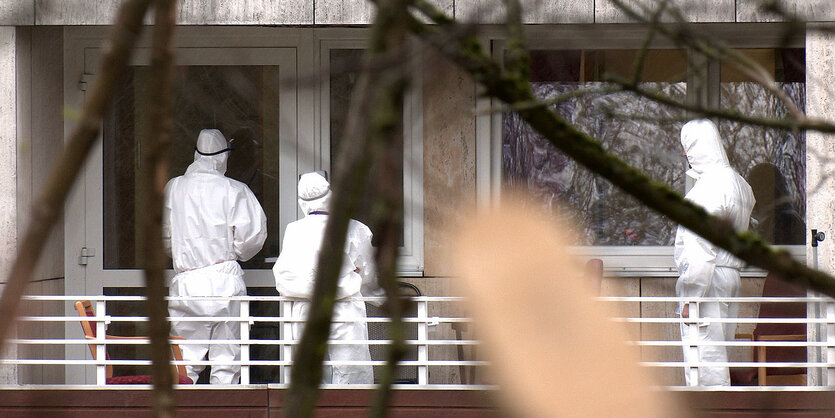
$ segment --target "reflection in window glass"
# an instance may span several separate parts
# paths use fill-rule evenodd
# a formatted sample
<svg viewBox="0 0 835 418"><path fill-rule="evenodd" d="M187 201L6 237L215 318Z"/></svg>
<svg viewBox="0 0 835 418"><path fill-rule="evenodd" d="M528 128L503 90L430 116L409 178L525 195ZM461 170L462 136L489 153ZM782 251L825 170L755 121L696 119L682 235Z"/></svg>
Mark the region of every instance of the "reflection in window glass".
<svg viewBox="0 0 835 418"><path fill-rule="evenodd" d="M347 124L351 95L358 76L358 63L362 63L363 49L331 49L330 54L330 155L331 167L336 167L341 147L345 146L344 133ZM374 176L372 175L355 214L354 218L368 225L373 233L379 229L372 222L372 191L376 187L374 183ZM395 174L399 194L403 196L403 170ZM396 143L402 145L404 137L400 131ZM404 247L404 234L401 232L399 246ZM403 151L402 146L399 150L399 158L403 161ZM377 245L378 235L374 234L374 245ZM377 173L379 169L372 169L371 173Z"/></svg>
<svg viewBox="0 0 835 418"><path fill-rule="evenodd" d="M726 121L721 121L719 125L731 165L749 181L757 201L752 216L752 228L767 241L776 244L803 244L805 240L805 135L801 132L796 133ZM768 118L782 119L789 116L786 104L758 83L743 74L731 65L722 63L721 103L724 108L731 109L746 115ZM805 104L805 55L803 49L789 49L783 50L764 49L740 51L759 64L774 77L778 88L803 112Z"/></svg>
<svg viewBox="0 0 835 418"><path fill-rule="evenodd" d="M244 264L243 268L269 268L264 259L278 254L279 238L278 227L278 68L266 66L179 66L174 85L174 105L170 177L182 175L193 160L194 148L199 131L205 128L220 129L236 149L229 154L227 176L247 184L259 200L267 216L268 238L261 252ZM143 204L135 199L142 194L137 179L142 173L142 138L150 136L146 103L150 100L145 89L150 75L149 67L134 67L120 84L115 104L109 110L104 121L103 135L104 265L106 269L135 269L141 266L140 242L142 231L139 227L137 214Z"/></svg>
<svg viewBox="0 0 835 418"><path fill-rule="evenodd" d="M682 116L680 111L667 108L628 93L571 95L579 90L604 89L607 85L601 81L605 73L628 77L632 72L636 51L533 51L532 56L532 88L537 96L544 99L566 98L553 107L562 117L585 133L601 141L604 148L646 173L653 179L680 191L684 190L684 165L679 138ZM567 157L536 133L515 114L508 112L503 117L502 169L505 185L524 189L538 198L538 208L565 220L578 229L578 245L672 245L676 225L646 207ZM659 92L675 100L683 102L686 94L686 62L681 51L651 51L642 74L642 88Z"/></svg>

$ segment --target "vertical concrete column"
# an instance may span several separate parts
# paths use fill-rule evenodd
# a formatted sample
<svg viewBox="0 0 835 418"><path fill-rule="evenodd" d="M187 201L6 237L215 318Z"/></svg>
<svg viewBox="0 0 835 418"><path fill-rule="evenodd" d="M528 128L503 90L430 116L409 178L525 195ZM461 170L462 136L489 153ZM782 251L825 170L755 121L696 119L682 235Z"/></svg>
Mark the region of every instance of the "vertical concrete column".
<svg viewBox="0 0 835 418"><path fill-rule="evenodd" d="M0 286L5 287L6 278L16 255L17 235L16 164L16 31L14 26L0 26L0 197L0 255ZM10 384L17 383L17 367L2 365L0 369L0 384ZM11 358L16 357L16 350L10 346L0 357Z"/></svg>
<svg viewBox="0 0 835 418"><path fill-rule="evenodd" d="M835 135L811 132L806 135L806 149L807 228L825 231L828 238L817 247L817 262L820 269L831 274L835 271L835 164L832 159L835 154ZM815 31L815 27L811 26L806 38L806 67L807 113L809 117L833 120L831 110L835 105L835 65L835 34ZM825 331L825 327L809 326L809 341L814 341L827 336L819 334ZM809 370L809 385L826 384L822 381L820 370ZM815 257L814 249L807 238L807 263L813 265ZM815 350L810 350L810 361L818 361L820 353ZM810 305L809 316L819 316L821 312Z"/></svg>

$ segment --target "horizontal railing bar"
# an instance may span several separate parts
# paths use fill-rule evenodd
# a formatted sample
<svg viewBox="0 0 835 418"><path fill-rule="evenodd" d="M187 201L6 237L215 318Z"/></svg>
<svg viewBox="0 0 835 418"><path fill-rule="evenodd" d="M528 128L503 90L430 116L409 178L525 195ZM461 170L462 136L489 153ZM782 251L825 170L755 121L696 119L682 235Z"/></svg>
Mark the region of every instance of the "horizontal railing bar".
<svg viewBox="0 0 835 418"><path fill-rule="evenodd" d="M143 296L114 296L94 295L74 296L52 295L27 295L20 298L24 300L39 301L77 301L81 300L100 301L145 301L147 298ZM175 296L177 297L166 296L165 299L171 301L213 301L217 300L232 301L253 301L258 302L265 301L288 302L298 301L302 299L283 296ZM406 299L417 302L459 302L465 300L465 297L455 296L404 296ZM347 297L349 298L338 299L342 301L385 301L387 297Z"/></svg>
<svg viewBox="0 0 835 418"><path fill-rule="evenodd" d="M147 322L149 317L139 316L118 316L107 315L103 316L84 317L76 316L21 316L16 320L30 322L98 322L102 321L106 323L113 322ZM306 319L294 319L286 317L273 317L251 316L246 317L234 316L213 317L204 316L200 317L167 317L168 322L199 322L212 321L235 322L249 322L303 323ZM403 323L425 323L431 325L438 323L473 323L472 318L456 317L428 317L424 319L413 317L404 317ZM382 317L369 317L359 318L348 318L334 319L333 323L352 322L379 323L391 323L390 318Z"/></svg>
<svg viewBox="0 0 835 418"><path fill-rule="evenodd" d="M684 346L725 346L748 347L835 347L835 342L830 343L826 342L785 341L715 341L693 342L671 341L633 341L628 344L640 346L673 346L677 347Z"/></svg>
<svg viewBox="0 0 835 418"><path fill-rule="evenodd" d="M24 345L38 345L91 344L118 345L150 345L150 339L133 339L121 339L94 340L82 339L9 339L8 343ZM278 345L297 345L300 341L294 340L259 339L239 340L221 340L171 339L169 343L180 345L198 344L202 345L215 344ZM406 345L436 345L440 346L451 345L475 346L483 344L477 340L405 340ZM348 345L357 344L380 345L390 345L392 340L329 340L328 343L332 345Z"/></svg>
<svg viewBox="0 0 835 418"><path fill-rule="evenodd" d="M644 318L622 317L616 317L610 319L617 322L636 323L683 323L687 324L709 322L723 323L768 324L831 324L835 323L835 318L830 319L822 318L748 318L744 317L736 318L720 318L708 317L692 319L675 317L669 318L650 317Z"/></svg>
<svg viewBox="0 0 835 418"><path fill-rule="evenodd" d="M661 296L635 296L613 297L601 297L595 298L599 301L608 302L657 302L661 303L682 302L724 302L747 303L759 303L764 302L787 303L810 302L820 303L835 302L832 298L826 297L777 297L779 296L765 297L756 296L748 297L695 297L691 298L687 297Z"/></svg>
<svg viewBox="0 0 835 418"><path fill-rule="evenodd" d="M695 362L691 363L679 362L655 362L648 361L638 363L649 367L659 367L682 368L686 366L697 367L754 367L777 368L824 368L835 367L835 363L785 362Z"/></svg>
<svg viewBox="0 0 835 418"><path fill-rule="evenodd" d="M67 359L0 359L0 364L35 365L100 365L131 366L152 365L152 360L138 360L110 359L102 361L95 360ZM235 365L266 366L270 365L281 366L293 366L293 361L283 360L213 361L209 360L191 361L181 361L173 360L169 363L173 365ZM399 366L407 367L420 366L488 366L490 362L484 361L466 360L431 360L427 361L409 360L403 360L398 363ZM382 360L352 361L336 361L328 360L323 362L326 365L363 365L382 366L386 365L386 361Z"/></svg>

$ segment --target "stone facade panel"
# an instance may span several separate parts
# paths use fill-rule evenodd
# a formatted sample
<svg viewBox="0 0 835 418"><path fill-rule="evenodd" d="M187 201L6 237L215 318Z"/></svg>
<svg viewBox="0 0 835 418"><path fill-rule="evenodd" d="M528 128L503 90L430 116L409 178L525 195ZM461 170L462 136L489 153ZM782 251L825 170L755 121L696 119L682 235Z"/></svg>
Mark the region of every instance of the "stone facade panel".
<svg viewBox="0 0 835 418"><path fill-rule="evenodd" d="M240 0L234 1L212 0L181 0L178 5L178 24L190 25L214 24L218 25L233 24L259 24L304 25L313 23L313 2L309 0ZM36 25L98 25L109 24L114 20L120 2L111 2L80 0L36 0Z"/></svg>
<svg viewBox="0 0 835 418"><path fill-rule="evenodd" d="M762 1L758 0L737 0L737 22L776 22L789 20L791 16L799 17L801 20L818 22L835 20L835 3L831 0L778 0L777 3L786 14L769 12L762 10Z"/></svg>
<svg viewBox="0 0 835 418"><path fill-rule="evenodd" d="M3 0L0 4L0 25L30 25L34 24L35 11L34 0Z"/></svg>
<svg viewBox="0 0 835 418"><path fill-rule="evenodd" d="M522 18L523 23L532 24L594 23L594 1L560 0L522 0L523 13ZM505 9L501 0L471 0L465 1L457 0L455 4L455 17L458 21L489 24L498 24L503 22L505 17Z"/></svg>
<svg viewBox="0 0 835 418"><path fill-rule="evenodd" d="M672 0L667 8L678 10L687 21L703 23L708 22L733 22L735 18L735 5L734 0L716 0L712 1L696 0ZM636 21L617 4L621 3L627 8L643 16L651 16L657 8L660 2L656 0L621 0L617 2L610 0L597 0L594 7L595 23L632 23ZM665 13L661 20L665 22L673 22L677 20L673 14Z"/></svg>

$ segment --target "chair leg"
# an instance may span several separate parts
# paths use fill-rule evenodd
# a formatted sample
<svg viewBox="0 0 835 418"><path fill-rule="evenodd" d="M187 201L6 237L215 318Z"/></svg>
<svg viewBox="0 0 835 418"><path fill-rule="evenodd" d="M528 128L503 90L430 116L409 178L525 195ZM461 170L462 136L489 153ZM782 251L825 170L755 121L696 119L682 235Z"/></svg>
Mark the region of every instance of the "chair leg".
<svg viewBox="0 0 835 418"><path fill-rule="evenodd" d="M761 387L766 385L766 367L760 366L758 369L758 383ZM762 346L758 348L758 356L757 361L764 363L766 362L766 347Z"/></svg>

